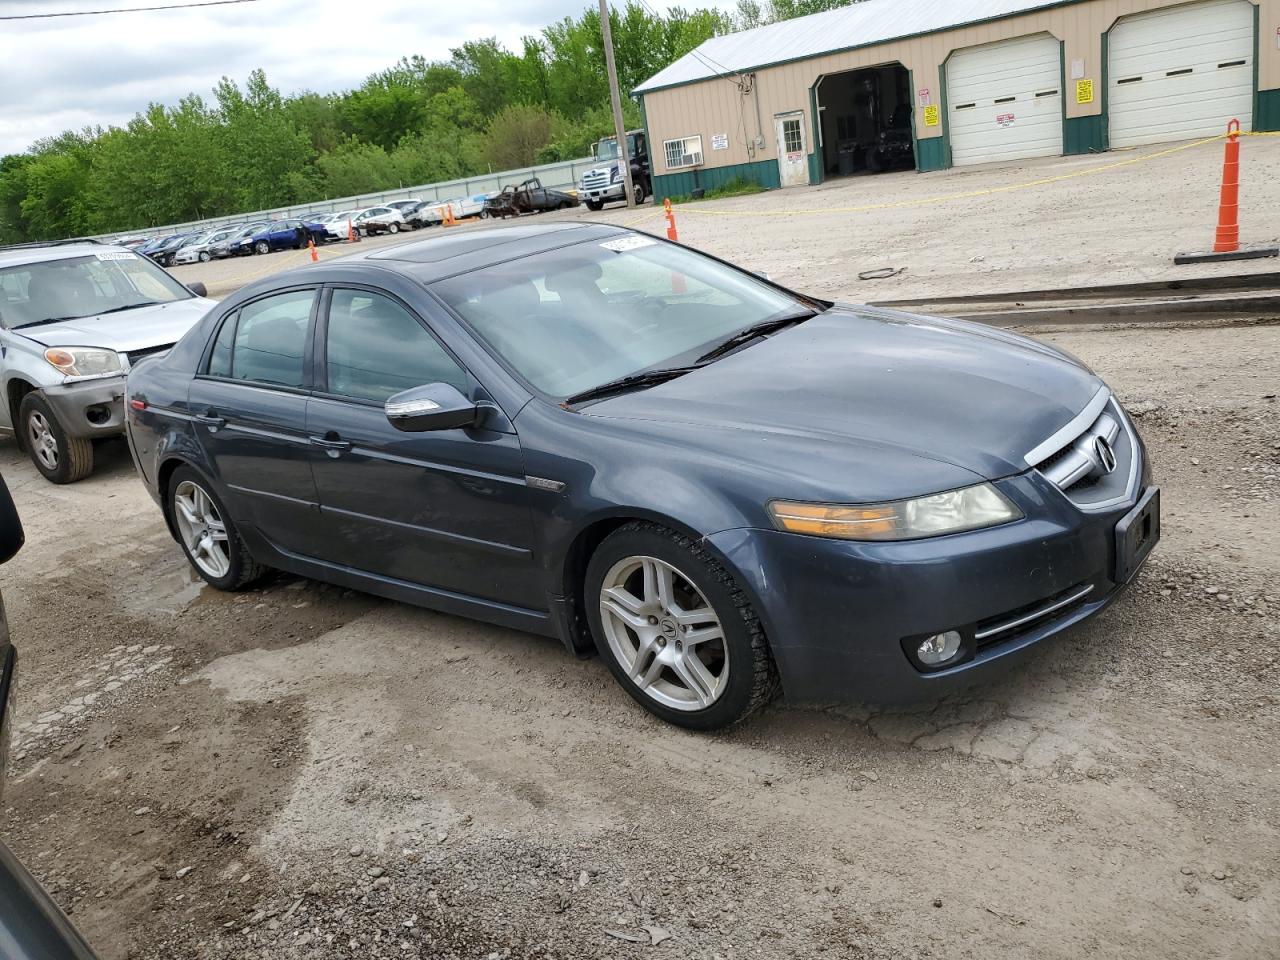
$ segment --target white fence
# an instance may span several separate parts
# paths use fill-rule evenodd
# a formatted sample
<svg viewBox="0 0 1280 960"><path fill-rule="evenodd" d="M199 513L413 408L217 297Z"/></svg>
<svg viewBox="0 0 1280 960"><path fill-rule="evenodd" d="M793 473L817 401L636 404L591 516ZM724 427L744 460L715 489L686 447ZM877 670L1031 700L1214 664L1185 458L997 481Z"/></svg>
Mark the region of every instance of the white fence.
<svg viewBox="0 0 1280 960"><path fill-rule="evenodd" d="M593 157L511 170L462 179L383 191L354 196L201 220L98 235L97 240L129 235L168 235L206 231L230 224L293 218L350 210L358 210L400 199L419 199L429 201L441 201L497 192L505 185L516 184L533 177L538 177L544 186L561 189L576 187L581 175L597 163Z"/></svg>

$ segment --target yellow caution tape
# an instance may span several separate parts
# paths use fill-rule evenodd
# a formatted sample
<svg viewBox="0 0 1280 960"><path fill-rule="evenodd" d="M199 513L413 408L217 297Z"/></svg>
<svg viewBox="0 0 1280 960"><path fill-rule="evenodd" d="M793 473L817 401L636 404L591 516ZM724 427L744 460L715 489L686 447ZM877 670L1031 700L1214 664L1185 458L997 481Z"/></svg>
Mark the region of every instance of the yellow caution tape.
<svg viewBox="0 0 1280 960"><path fill-rule="evenodd" d="M1153 153L1136 156L1085 169L1013 184L977 190L963 191L931 197L908 199L845 207L827 207L820 209L799 209L787 211L769 210L712 210L681 204L678 212L710 216L777 217L781 215L818 215L842 213L857 213L922 206L959 200L977 198L1029 189L1102 173L1172 155L1226 139L1228 135L1224 133L1173 147ZM662 214L660 207L653 211L623 224L630 227ZM1280 132L1241 132L1239 136L1277 137Z"/></svg>

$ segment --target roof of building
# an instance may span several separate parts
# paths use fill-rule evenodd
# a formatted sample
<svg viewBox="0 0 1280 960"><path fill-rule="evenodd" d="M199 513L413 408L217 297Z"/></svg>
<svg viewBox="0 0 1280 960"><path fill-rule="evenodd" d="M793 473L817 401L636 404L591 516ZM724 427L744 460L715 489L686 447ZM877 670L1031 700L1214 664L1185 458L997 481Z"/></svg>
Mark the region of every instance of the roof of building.
<svg viewBox="0 0 1280 960"><path fill-rule="evenodd" d="M696 82L720 75L740 73L772 65L1003 18L1079 0L864 0L840 8L709 39L637 87L639 93Z"/></svg>

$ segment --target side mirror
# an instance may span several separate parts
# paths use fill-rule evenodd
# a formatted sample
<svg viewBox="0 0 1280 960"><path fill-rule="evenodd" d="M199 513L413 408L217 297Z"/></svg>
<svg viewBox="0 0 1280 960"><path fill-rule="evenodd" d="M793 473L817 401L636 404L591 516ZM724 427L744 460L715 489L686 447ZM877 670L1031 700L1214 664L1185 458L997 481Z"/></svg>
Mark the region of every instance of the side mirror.
<svg viewBox="0 0 1280 960"><path fill-rule="evenodd" d="M190 292L199 297L207 297L207 287L203 282L195 281L186 285Z"/></svg>
<svg viewBox="0 0 1280 960"><path fill-rule="evenodd" d="M11 495L2 477L0 477L0 563L8 562L24 545L24 530Z"/></svg>
<svg viewBox="0 0 1280 960"><path fill-rule="evenodd" d="M387 399L384 405L385 415L393 427L404 432L425 432L471 426L476 422L480 409L451 384L438 382L403 391Z"/></svg>

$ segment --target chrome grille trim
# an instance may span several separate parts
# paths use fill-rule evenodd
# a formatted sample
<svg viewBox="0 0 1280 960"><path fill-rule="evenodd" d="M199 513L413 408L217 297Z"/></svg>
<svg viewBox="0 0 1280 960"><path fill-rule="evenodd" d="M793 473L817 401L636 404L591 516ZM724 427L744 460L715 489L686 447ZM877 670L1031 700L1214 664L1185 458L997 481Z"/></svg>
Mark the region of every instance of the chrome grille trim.
<svg viewBox="0 0 1280 960"><path fill-rule="evenodd" d="M1028 466L1034 467L1078 438L1099 416L1111 398L1110 391L1103 385L1082 411L1068 423L1026 454L1024 460Z"/></svg>
<svg viewBox="0 0 1280 960"><path fill-rule="evenodd" d="M975 640L979 642L989 638L1015 629L1045 617L1084 598L1094 590L1094 584L1087 584L1079 590L1064 598L1060 599L1012 620L975 633Z"/></svg>
<svg viewBox="0 0 1280 960"><path fill-rule="evenodd" d="M587 189L598 189L607 188L610 184L610 171L589 173L583 176L583 187Z"/></svg>
<svg viewBox="0 0 1280 960"><path fill-rule="evenodd" d="M1079 509L1085 512L1102 512L1135 499L1141 471L1141 447L1131 422L1109 390L1104 386L1094 396L1086 407L1066 425L1025 455L1026 462L1052 483ZM1110 482L1109 476L1096 474L1094 468L1098 461L1091 448L1097 438L1104 437L1113 448L1123 432L1128 451L1127 462L1117 463L1116 477L1124 479L1123 488L1113 496L1099 500L1091 499L1085 489L1101 482Z"/></svg>
<svg viewBox="0 0 1280 960"><path fill-rule="evenodd" d="M1094 461L1083 452L1083 448L1100 436L1105 438L1109 444L1113 444L1120 431L1120 425L1115 417L1108 413L1103 413L1094 422L1092 426L1077 438L1067 450L1064 456L1042 470L1043 475L1061 489L1066 490L1087 476L1094 467Z"/></svg>

